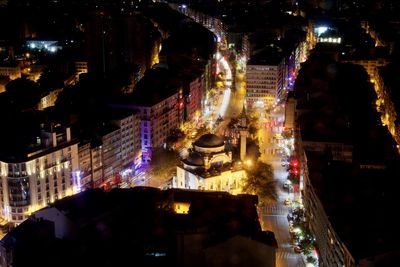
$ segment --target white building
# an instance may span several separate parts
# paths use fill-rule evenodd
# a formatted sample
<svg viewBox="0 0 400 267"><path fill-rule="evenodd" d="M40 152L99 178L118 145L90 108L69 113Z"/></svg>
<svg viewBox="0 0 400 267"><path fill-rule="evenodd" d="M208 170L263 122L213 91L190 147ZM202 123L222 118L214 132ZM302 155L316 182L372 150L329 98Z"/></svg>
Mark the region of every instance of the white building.
<svg viewBox="0 0 400 267"><path fill-rule="evenodd" d="M70 128L65 128L58 125L47 130L42 129L41 136L37 136L37 142L31 151L23 154L1 159L0 164L0 216L11 223L18 224L25 220L32 213L40 209L57 200L76 193L78 189L79 180L76 174L78 169L78 143L71 138Z"/></svg>
<svg viewBox="0 0 400 267"><path fill-rule="evenodd" d="M173 188L182 188L219 191L226 191L235 194L241 193L242 183L246 176L245 170L241 166L241 164L234 164L232 161L232 153L225 150L225 143L223 139L213 134L205 134L193 143L193 150L186 159L182 159L182 165L177 167L177 176L173 178L172 185Z"/></svg>

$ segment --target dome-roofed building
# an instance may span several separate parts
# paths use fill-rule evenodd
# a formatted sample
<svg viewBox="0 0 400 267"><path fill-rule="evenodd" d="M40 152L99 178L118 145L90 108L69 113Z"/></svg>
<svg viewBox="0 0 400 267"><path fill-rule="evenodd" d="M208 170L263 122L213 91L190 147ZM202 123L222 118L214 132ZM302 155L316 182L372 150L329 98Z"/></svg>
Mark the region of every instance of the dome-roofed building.
<svg viewBox="0 0 400 267"><path fill-rule="evenodd" d="M177 166L177 176L173 178L172 185L175 188L199 189L208 190L227 191L231 193L241 193L241 183L245 176L245 171L240 167L233 164L232 159L232 152L225 150L225 142L223 138L214 134L209 133L203 135L193 143L193 147L187 158L183 159L180 166Z"/></svg>
<svg viewBox="0 0 400 267"><path fill-rule="evenodd" d="M219 147L224 146L224 139L214 134L209 133L203 135L197 140L194 143L194 145L198 147L209 148Z"/></svg>
<svg viewBox="0 0 400 267"><path fill-rule="evenodd" d="M201 154L196 152L193 152L189 154L189 155L186 159L182 160L183 163L189 166L195 166L193 167L203 166L204 164L203 154L202 156Z"/></svg>

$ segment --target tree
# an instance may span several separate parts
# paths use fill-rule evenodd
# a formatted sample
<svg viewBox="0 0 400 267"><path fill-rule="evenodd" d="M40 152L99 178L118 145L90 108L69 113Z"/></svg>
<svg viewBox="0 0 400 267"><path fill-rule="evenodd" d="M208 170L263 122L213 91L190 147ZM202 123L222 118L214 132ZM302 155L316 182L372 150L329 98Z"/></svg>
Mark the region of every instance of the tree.
<svg viewBox="0 0 400 267"><path fill-rule="evenodd" d="M166 141L168 149L169 148L173 148L176 143L182 141L184 137L184 135L183 131L178 128L177 128L173 130L172 131L169 136L168 136Z"/></svg>
<svg viewBox="0 0 400 267"><path fill-rule="evenodd" d="M171 177L175 175L176 171L176 166L180 163L179 155L175 151L171 150L167 150L162 148L158 148L153 151L152 155L152 159L150 163L148 172L146 173L154 179L160 180L162 182L168 181Z"/></svg>
<svg viewBox="0 0 400 267"><path fill-rule="evenodd" d="M276 186L276 182L273 175L273 169L271 165L264 163L258 160L255 167L251 166L246 169L247 173L247 178L244 185L243 190L244 192L257 194L261 200L267 203L272 202L276 202L278 198L278 195Z"/></svg>
<svg viewBox="0 0 400 267"><path fill-rule="evenodd" d="M25 78L19 78L9 82L6 86L6 93L7 97L12 105L18 110L28 109L31 108L35 108L39 101L40 101L42 90L36 82L29 80Z"/></svg>

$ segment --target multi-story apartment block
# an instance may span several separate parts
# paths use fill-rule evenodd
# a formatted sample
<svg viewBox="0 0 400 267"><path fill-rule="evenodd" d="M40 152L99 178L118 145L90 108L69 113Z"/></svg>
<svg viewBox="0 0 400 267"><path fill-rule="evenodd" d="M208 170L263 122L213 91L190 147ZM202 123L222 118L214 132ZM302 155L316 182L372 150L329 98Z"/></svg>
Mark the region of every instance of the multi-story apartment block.
<svg viewBox="0 0 400 267"><path fill-rule="evenodd" d="M75 71L76 75L77 75L84 73L88 73L88 62L86 61L76 61L75 64Z"/></svg>
<svg viewBox="0 0 400 267"><path fill-rule="evenodd" d="M115 175L119 175L122 168L121 163L121 129L116 126L106 126L99 132L100 140L101 140L103 171L103 180L106 181L115 177Z"/></svg>
<svg viewBox="0 0 400 267"><path fill-rule="evenodd" d="M7 76L12 80L19 78L21 78L21 69L19 65L17 63L13 64L9 63L11 64L1 65L0 66L0 76Z"/></svg>
<svg viewBox="0 0 400 267"><path fill-rule="evenodd" d="M95 188L101 186L104 182L108 182L117 177L125 170L129 169L132 171L140 166L142 157L141 151L140 132L140 118L138 113L130 111L111 109L107 111L107 118L108 124L97 131L98 135L96 139L89 141L83 141L79 146L79 168L82 188Z"/></svg>
<svg viewBox="0 0 400 267"><path fill-rule="evenodd" d="M280 57L272 61L259 58L253 56L248 63L246 69L246 100L248 108L252 109L259 107L271 107L279 98L282 94L284 89L284 75L285 69L284 58Z"/></svg>
<svg viewBox="0 0 400 267"><path fill-rule="evenodd" d="M146 74L139 82L129 100L129 108L138 110L141 122L140 123L142 150L142 160L146 162L150 161L152 148L160 147L166 144L166 140L172 130L178 128L183 121L184 109L184 100L182 94L182 88L171 76L171 72L166 69L151 69Z"/></svg>
<svg viewBox="0 0 400 267"><path fill-rule="evenodd" d="M385 66L377 68L375 84L375 88L378 98L377 105L378 103L378 108L381 114L382 123L387 126L390 132L398 144L400 144L400 127L399 120L400 108L398 100L399 96L397 90L398 85L400 80L398 75L400 68L397 64L389 64Z"/></svg>
<svg viewBox="0 0 400 267"><path fill-rule="evenodd" d="M0 216L14 224L18 224L25 220L31 213L46 206L51 203L66 196L72 195L78 191L78 181L77 177L78 165L78 142L71 138L70 128L66 128L58 125L42 129L40 135L36 137L36 143L31 145L31 149L27 152L20 155L11 155L0 160Z"/></svg>
<svg viewBox="0 0 400 267"><path fill-rule="evenodd" d="M312 185L309 175L308 162L306 154L308 154L311 160L315 152L304 153L303 158L304 158L303 179L303 202L308 220L310 229L316 237L316 241L318 246L320 258L319 259L321 266L356 266L354 258L348 250L345 244L341 240L333 228L321 202ZM317 171L313 174L316 175Z"/></svg>
<svg viewBox="0 0 400 267"><path fill-rule="evenodd" d="M40 100L37 107L39 111L40 110L43 110L49 107L54 106L60 92L62 92L63 88L59 88L59 89L50 90L44 94L43 95Z"/></svg>
<svg viewBox="0 0 400 267"><path fill-rule="evenodd" d="M141 153L140 130L140 117L138 113L134 112L130 112L128 113L124 111L118 112L114 109L112 116L115 118L111 120L112 124L120 128L121 150L121 163L123 169L132 167L139 166L141 162Z"/></svg>
<svg viewBox="0 0 400 267"><path fill-rule="evenodd" d="M141 135L142 147L143 161L147 162L151 160L151 154L152 148L160 147L164 145L168 136L172 130L178 128L181 122L180 113L182 113L183 105L183 101L178 102L178 92L163 100L160 100L148 106L136 106L140 110L141 122Z"/></svg>
<svg viewBox="0 0 400 267"><path fill-rule="evenodd" d="M366 70L370 77L372 82L374 82L376 78L376 72L378 67L380 67L384 66L388 63L386 59L384 58L375 58L373 59L355 59L345 60L342 62L347 62L363 66L365 70Z"/></svg>
<svg viewBox="0 0 400 267"><path fill-rule="evenodd" d="M185 108L184 117L185 121L193 121L199 118L202 110L202 100L204 99L205 91L204 76L200 74L198 75L187 75L184 77L183 92L185 100Z"/></svg>

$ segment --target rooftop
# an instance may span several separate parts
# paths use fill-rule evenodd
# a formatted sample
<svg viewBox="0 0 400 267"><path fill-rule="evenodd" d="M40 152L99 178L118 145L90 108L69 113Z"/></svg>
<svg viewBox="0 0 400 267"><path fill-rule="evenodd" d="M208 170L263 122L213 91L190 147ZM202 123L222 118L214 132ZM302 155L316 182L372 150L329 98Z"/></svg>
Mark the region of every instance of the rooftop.
<svg viewBox="0 0 400 267"><path fill-rule="evenodd" d="M175 78L171 77L171 73L168 69L160 68L152 69L147 71L142 79L137 83L133 92L128 98L134 104L140 106L145 106L149 107L153 106L178 93L179 84Z"/></svg>
<svg viewBox="0 0 400 267"><path fill-rule="evenodd" d="M224 146L225 142L224 139L214 134L209 133L204 135L203 135L198 139L194 142L194 145L199 147L210 148Z"/></svg>
<svg viewBox="0 0 400 267"><path fill-rule="evenodd" d="M248 195L231 195L225 192L211 192L205 191L172 189L168 190L146 187L137 187L129 189L115 189L107 193L100 190L91 190L63 199L40 211L7 235L2 245L13 250L13 263L20 262L23 267L28 261L35 266L54 266L54 260L45 253L38 253L37 250L52 244L52 251L61 251L69 255L65 261L59 262L59 266L67 266L73 262L78 266L122 266L127 259L120 255L129 255L138 266L160 266L160 264L170 264L166 266L178 266L182 251L179 247L180 240L190 240L194 236L201 237L202 242L192 241L192 245L204 249L213 245L222 243L237 235L247 237L272 247L276 247L276 241L273 234L262 232L258 219L256 207L258 200L256 196ZM53 229L53 236L46 234L47 238L43 238L39 223L44 221L50 222L54 224L55 229L62 229L66 234L67 239L55 239ZM54 211L52 207L68 218L71 228L62 228L63 216L59 216L59 220L52 222L52 217L46 215L48 211ZM175 204L190 203L188 214L181 214L175 213ZM21 242L23 237L30 238L31 242ZM31 252L35 251L35 257L27 257ZM155 258L150 256L156 253L161 256ZM23 227L26 223L35 227ZM190 246L183 251L188 250Z"/></svg>

